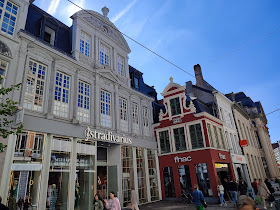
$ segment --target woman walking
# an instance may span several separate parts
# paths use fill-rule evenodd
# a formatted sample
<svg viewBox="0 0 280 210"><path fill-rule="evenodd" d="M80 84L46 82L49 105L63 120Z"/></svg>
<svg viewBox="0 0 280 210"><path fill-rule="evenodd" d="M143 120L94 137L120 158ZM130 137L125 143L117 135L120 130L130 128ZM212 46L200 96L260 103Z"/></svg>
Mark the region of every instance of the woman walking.
<svg viewBox="0 0 280 210"><path fill-rule="evenodd" d="M112 192L110 194L110 199L107 201L108 200L104 199L105 204L105 208L111 210L121 210L119 199L116 196L115 198L115 194L116 193Z"/></svg>
<svg viewBox="0 0 280 210"><path fill-rule="evenodd" d="M259 179L258 186L258 192L260 196L264 206L264 209L267 209L266 205L266 201L268 198L270 194L270 192L266 185L262 180L263 179ZM272 203L269 202L269 199L268 201L271 207L273 206Z"/></svg>
<svg viewBox="0 0 280 210"><path fill-rule="evenodd" d="M134 188L132 188L131 193L131 209L134 210L139 210L137 199L137 196L135 191Z"/></svg>
<svg viewBox="0 0 280 210"><path fill-rule="evenodd" d="M226 206L227 205L225 200L224 197L224 188L222 184L220 183L222 182L218 182L218 186L217 187L218 193L220 200L220 206L224 206L222 205Z"/></svg>
<svg viewBox="0 0 280 210"><path fill-rule="evenodd" d="M98 194L95 195L94 210L104 210L104 208L102 200Z"/></svg>

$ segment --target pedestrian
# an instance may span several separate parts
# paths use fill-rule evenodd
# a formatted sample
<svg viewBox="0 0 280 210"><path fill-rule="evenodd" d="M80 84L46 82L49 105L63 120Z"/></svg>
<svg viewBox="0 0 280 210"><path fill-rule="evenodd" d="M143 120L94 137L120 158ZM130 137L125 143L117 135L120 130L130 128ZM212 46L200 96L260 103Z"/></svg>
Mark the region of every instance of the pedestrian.
<svg viewBox="0 0 280 210"><path fill-rule="evenodd" d="M223 185L225 193L226 196L230 203L232 201L228 187L229 182L228 181L226 177L224 180L224 181Z"/></svg>
<svg viewBox="0 0 280 210"><path fill-rule="evenodd" d="M245 182L243 178L241 178L238 185L238 190L241 196L242 195L247 195L247 189L248 187L246 182Z"/></svg>
<svg viewBox="0 0 280 210"><path fill-rule="evenodd" d="M264 209L267 209L266 205L266 201L269 197L270 193L271 194L268 188L264 182L263 183L262 179L259 179L258 186L258 191L259 195L261 198L262 202L264 206ZM270 204L270 202L268 199L269 205L272 207L273 206L271 202Z"/></svg>
<svg viewBox="0 0 280 210"><path fill-rule="evenodd" d="M101 198L97 193L94 198L95 198L94 207L93 209L96 210L104 210L104 206Z"/></svg>
<svg viewBox="0 0 280 210"><path fill-rule="evenodd" d="M258 193L258 183L256 178L255 177L253 184L252 182L252 186L254 190L255 195L259 194Z"/></svg>
<svg viewBox="0 0 280 210"><path fill-rule="evenodd" d="M232 180L229 182L229 187L228 187L232 197L234 207L236 207L237 193L238 187L237 183Z"/></svg>
<svg viewBox="0 0 280 210"><path fill-rule="evenodd" d="M205 202L204 199L203 193L200 191L197 185L194 185L194 191L192 192L193 202L195 205L197 210L203 210L204 208L202 202Z"/></svg>
<svg viewBox="0 0 280 210"><path fill-rule="evenodd" d="M23 205L23 210L28 210L28 209L30 205L29 200L28 202L28 198L26 198Z"/></svg>
<svg viewBox="0 0 280 210"><path fill-rule="evenodd" d="M109 195L110 199L109 200L105 199L104 200L105 204L105 208L111 210L121 210L119 199L116 196L115 198L115 194L112 190L112 193L111 191Z"/></svg>
<svg viewBox="0 0 280 210"><path fill-rule="evenodd" d="M268 179L266 177L265 182L265 183L271 194L275 192L274 187L273 189L272 185Z"/></svg>
<svg viewBox="0 0 280 210"><path fill-rule="evenodd" d="M21 195L17 203L17 207L20 209L18 210L22 210L23 208L24 201L22 197Z"/></svg>
<svg viewBox="0 0 280 210"><path fill-rule="evenodd" d="M132 188L131 193L131 209L134 210L139 210L137 198L136 191L135 192L134 188Z"/></svg>
<svg viewBox="0 0 280 210"><path fill-rule="evenodd" d="M8 210L10 209L3 204L2 203L2 197L0 195L0 210Z"/></svg>
<svg viewBox="0 0 280 210"><path fill-rule="evenodd" d="M222 205L226 206L227 205L224 198L224 188L222 184L220 183L222 182L218 182L217 191L218 189L218 195L220 199L220 206L224 206Z"/></svg>
<svg viewBox="0 0 280 210"><path fill-rule="evenodd" d="M259 208L257 208L255 203L253 199L244 195L243 195L239 197L237 201L237 209L240 210L259 210Z"/></svg>

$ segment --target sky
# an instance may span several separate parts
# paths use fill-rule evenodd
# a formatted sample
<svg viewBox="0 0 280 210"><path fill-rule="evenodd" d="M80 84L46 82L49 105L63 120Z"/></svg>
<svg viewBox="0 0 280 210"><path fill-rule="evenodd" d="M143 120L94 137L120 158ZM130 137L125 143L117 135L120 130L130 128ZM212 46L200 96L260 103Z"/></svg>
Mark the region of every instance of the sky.
<svg viewBox="0 0 280 210"><path fill-rule="evenodd" d="M194 75L193 66L197 64L201 65L204 79L223 94L242 91L254 101L261 101L266 114L280 108L280 11L280 1L276 0L237 0L233 1L223 0L200 1L190 0L71 0L85 9L97 11L102 14L101 10L105 5L110 10L108 17L118 28L122 32L146 46L191 74ZM175 82L182 85L191 80L195 85L195 79L189 75L166 62L130 40L126 39L130 47L129 64L142 72L146 84L154 86L158 93L158 99L163 98L160 94L169 82L169 77L173 77ZM70 16L80 9L65 0L35 0L35 4L70 27L72 23ZM267 116L269 130L272 142L280 141L280 110Z"/></svg>

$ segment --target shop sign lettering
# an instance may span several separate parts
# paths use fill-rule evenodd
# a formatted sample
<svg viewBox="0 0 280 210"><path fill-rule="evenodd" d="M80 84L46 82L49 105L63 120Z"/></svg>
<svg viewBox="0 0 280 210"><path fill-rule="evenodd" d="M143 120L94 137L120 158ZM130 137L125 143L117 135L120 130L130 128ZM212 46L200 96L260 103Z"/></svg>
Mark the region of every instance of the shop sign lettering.
<svg viewBox="0 0 280 210"><path fill-rule="evenodd" d="M219 158L225 160L226 160L226 156L220 153L219 154Z"/></svg>
<svg viewBox="0 0 280 210"><path fill-rule="evenodd" d="M88 126L87 129L85 131L85 139L86 141L90 139L99 140L109 141L112 142L128 144L132 144L132 142L131 138L128 138L123 136L119 136L115 135L111 132L104 133L96 131L92 131Z"/></svg>
<svg viewBox="0 0 280 210"><path fill-rule="evenodd" d="M181 118L173 118L172 121L173 124L180 123L182 122Z"/></svg>
<svg viewBox="0 0 280 210"><path fill-rule="evenodd" d="M174 159L175 163L186 162L190 162L192 160L191 157L191 156L179 158L177 155Z"/></svg>

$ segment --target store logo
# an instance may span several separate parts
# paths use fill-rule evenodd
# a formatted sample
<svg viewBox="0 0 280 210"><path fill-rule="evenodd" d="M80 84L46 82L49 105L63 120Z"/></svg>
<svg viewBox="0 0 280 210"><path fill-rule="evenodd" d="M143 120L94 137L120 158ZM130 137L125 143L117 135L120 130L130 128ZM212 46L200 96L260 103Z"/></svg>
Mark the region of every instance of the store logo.
<svg viewBox="0 0 280 210"><path fill-rule="evenodd" d="M219 154L219 158L225 160L226 160L226 156L221 154L220 152Z"/></svg>
<svg viewBox="0 0 280 210"><path fill-rule="evenodd" d="M132 140L129 138L122 136L117 136L112 134L114 133L110 132L105 133L107 134L101 132L93 131L88 127L87 128L85 131L85 140L88 141L89 139L100 140L114 142L128 144L132 144Z"/></svg>
<svg viewBox="0 0 280 210"><path fill-rule="evenodd" d="M190 162L192 160L191 157L191 156L179 158L177 155L174 159L175 163L184 162Z"/></svg>

